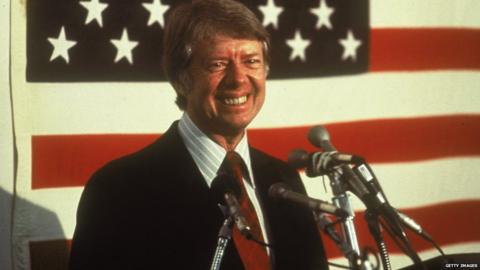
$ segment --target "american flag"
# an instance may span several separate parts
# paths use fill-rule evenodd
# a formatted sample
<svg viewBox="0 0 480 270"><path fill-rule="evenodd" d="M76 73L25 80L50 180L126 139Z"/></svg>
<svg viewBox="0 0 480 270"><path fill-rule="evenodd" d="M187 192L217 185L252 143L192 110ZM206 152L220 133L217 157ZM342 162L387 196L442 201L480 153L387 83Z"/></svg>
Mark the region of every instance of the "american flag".
<svg viewBox="0 0 480 270"><path fill-rule="evenodd" d="M316 149L307 142L306 133L311 126L323 124L329 129L333 142L340 151L355 153L366 158L377 175L392 205L404 210L421 224L448 253L478 252L480 248L480 139L480 18L480 2L473 0L401 0L357 0L251 1L243 1L262 21L271 34L273 59L267 90L267 100L261 113L250 126L249 139L253 145L284 160L293 148ZM74 230L76 209L83 186L92 172L109 160L134 151L151 142L182 114L174 105L175 93L164 79L161 68L161 40L167 14L179 2L154 0L79 1L75 0L34 0L23 6L21 1L12 1L12 95L16 145L18 152L13 228L13 258L16 269L40 269L50 264L59 264ZM354 200L360 246L374 246L363 222L361 201ZM309 194L328 201L333 195L323 188L322 179L310 179L303 175ZM413 236L413 245L424 259L437 256L436 251L427 243ZM389 242L394 269L412 263ZM329 239L325 239L329 259L341 262L341 254Z"/></svg>

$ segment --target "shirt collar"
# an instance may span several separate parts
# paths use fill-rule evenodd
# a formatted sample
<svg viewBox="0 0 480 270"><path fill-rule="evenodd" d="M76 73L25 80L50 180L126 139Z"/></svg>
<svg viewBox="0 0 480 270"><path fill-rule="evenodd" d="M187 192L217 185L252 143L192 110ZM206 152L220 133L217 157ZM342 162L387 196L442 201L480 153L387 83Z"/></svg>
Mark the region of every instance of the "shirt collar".
<svg viewBox="0 0 480 270"><path fill-rule="evenodd" d="M190 118L185 112L179 122L178 129L179 127L179 132L188 150L197 166L198 167L208 186L210 186L212 181L216 176L218 170L226 155L226 150L212 140L196 126ZM234 150L236 152L242 157L247 167L251 179L253 179L247 135L244 135Z"/></svg>

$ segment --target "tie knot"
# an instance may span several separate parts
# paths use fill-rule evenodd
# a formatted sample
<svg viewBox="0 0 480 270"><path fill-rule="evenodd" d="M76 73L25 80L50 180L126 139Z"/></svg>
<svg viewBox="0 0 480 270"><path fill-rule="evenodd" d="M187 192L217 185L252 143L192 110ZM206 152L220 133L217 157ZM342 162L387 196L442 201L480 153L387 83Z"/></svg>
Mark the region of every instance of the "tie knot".
<svg viewBox="0 0 480 270"><path fill-rule="evenodd" d="M242 166L243 160L241 156L236 152L232 150L231 150L226 153L226 157L225 157L228 162L233 166Z"/></svg>
<svg viewBox="0 0 480 270"><path fill-rule="evenodd" d="M236 152L234 151L228 151L223 162L221 166L220 165L219 173L223 173L230 174L234 176L235 176L236 180L240 180L243 178L249 182L250 182L250 178L249 176L247 167L241 156Z"/></svg>

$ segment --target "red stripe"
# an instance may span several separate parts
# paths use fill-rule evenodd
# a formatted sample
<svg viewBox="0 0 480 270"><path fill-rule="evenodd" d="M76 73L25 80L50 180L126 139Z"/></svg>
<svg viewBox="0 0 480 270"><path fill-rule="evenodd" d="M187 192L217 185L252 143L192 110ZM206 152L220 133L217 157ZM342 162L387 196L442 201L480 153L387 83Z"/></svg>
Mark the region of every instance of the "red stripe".
<svg viewBox="0 0 480 270"><path fill-rule="evenodd" d="M480 156L480 141L477 137L480 133L480 115L458 115L454 116L431 117L404 119L384 119L330 124L326 125L331 134L332 140L339 150L364 156L370 163L412 161L455 156ZM73 186L82 186L93 172L108 161L139 149L153 141L158 135L134 134L136 135L62 135L32 136L32 189ZM259 129L249 130L249 139L251 144L281 159L286 160L289 152L297 147L312 151L316 150L308 142L306 137L309 127L294 127L292 128Z"/></svg>
<svg viewBox="0 0 480 270"><path fill-rule="evenodd" d="M329 130L332 143L341 151L353 153L363 156L371 163L400 162L423 160L444 157L480 155L480 141L478 137L480 133L480 115L456 115L454 116L443 116L416 118L394 119L382 119L328 124L324 126ZM300 148L315 152L315 148L308 143L306 136L310 127L299 127L295 128L260 129L249 131L249 137L250 143L277 157L285 160L292 149Z"/></svg>
<svg viewBox="0 0 480 270"><path fill-rule="evenodd" d="M411 29L406 29L386 28L388 29L372 29L371 33L370 64L370 71L402 71L425 70L448 69L480 69L480 29L456 29L448 28L440 29L436 28L432 29L424 28Z"/></svg>
<svg viewBox="0 0 480 270"><path fill-rule="evenodd" d="M402 210L408 215L414 219L426 229L432 236L437 243L442 246L459 243L474 241L480 241L480 205L480 200L473 200L469 201L460 201L447 203L412 209ZM59 240L38 241L30 243L30 250L32 261L32 265L36 263L44 263L46 258L51 265L66 261L62 256L68 256L71 244L71 240ZM374 248L376 248L364 221L362 212L357 212L355 220L356 230L358 234L359 243L361 248L368 246ZM433 248L430 244L420 238L410 234L409 236L415 250L418 252ZM329 259L342 256L338 249L328 237L324 235L324 242ZM389 252L393 254L401 253L398 249L386 234L384 234Z"/></svg>
<svg viewBox="0 0 480 270"><path fill-rule="evenodd" d="M134 135L114 134L116 135L60 135L32 136L32 189L58 187L83 186L93 172L109 161L140 149L154 141L159 135L144 134Z"/></svg>

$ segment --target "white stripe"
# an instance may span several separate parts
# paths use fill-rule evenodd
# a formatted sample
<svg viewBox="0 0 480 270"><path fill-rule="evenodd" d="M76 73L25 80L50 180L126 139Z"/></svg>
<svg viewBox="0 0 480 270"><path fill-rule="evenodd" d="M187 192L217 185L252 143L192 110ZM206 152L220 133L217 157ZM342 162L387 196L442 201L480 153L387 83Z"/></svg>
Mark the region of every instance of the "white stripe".
<svg viewBox="0 0 480 270"><path fill-rule="evenodd" d="M442 114L465 113L479 113L480 93L475 85L480 85L480 77L478 72L458 72L442 71L444 72L390 73L371 73L363 75L300 80L272 81L268 84L266 101L264 107L251 127L265 127L296 126L380 118L413 117Z"/></svg>
<svg viewBox="0 0 480 270"><path fill-rule="evenodd" d="M167 83L141 83L137 84L129 83L114 83L96 84L61 83L57 84L29 84L24 88L14 88L15 92L14 98L15 106L15 118L18 128L31 127L33 134L45 134L92 133L95 129L99 132L138 132L142 130L146 132L155 132L164 131L168 128L172 121L180 118L181 112L174 103L175 93Z"/></svg>
<svg viewBox="0 0 480 270"><path fill-rule="evenodd" d="M442 247L446 255L460 254L471 253L478 253L480 249L480 242L469 242L471 243L466 243L447 245ZM406 256L401 254L395 254L389 256L392 264L392 269L397 269L409 266L414 263ZM430 249L418 253L423 261L434 258L438 257L440 255L436 249ZM341 258L337 258L335 259L331 259L328 261L339 264L346 265L349 263L345 259ZM330 267L331 270L336 270L342 268L334 267ZM454 269L470 269L468 268L451 268ZM477 269L475 268L469 268L472 269Z"/></svg>
<svg viewBox="0 0 480 270"><path fill-rule="evenodd" d="M480 171L474 168L480 168L480 157L473 158L461 158L441 159L421 162L384 164L372 165L372 168L385 192L386 195L392 205L398 208L407 208L424 206L452 201L472 199L480 199ZM329 190L325 191L321 177L315 178L308 178L306 175L302 174L307 191L311 196L329 201L333 195ZM362 203L352 195L352 201L356 210L366 209ZM329 184L328 178L325 178L327 188Z"/></svg>
<svg viewBox="0 0 480 270"><path fill-rule="evenodd" d="M72 238L76 222L76 211L83 187L76 188L45 189L32 191L20 192L16 204L14 231L15 237L26 238L42 236L52 239L59 238Z"/></svg>
<svg viewBox="0 0 480 270"><path fill-rule="evenodd" d="M396 27L455 27L480 28L480 1L476 0L399 0L370 0L370 18L371 28Z"/></svg>
<svg viewBox="0 0 480 270"><path fill-rule="evenodd" d="M480 92L477 87L480 83L479 72L464 72L442 71L443 72L401 73L372 73L362 75L315 79L269 81L267 87L267 97L264 107L250 127L254 128L265 127L296 126L377 118L410 117L462 113L480 113ZM19 132L35 134L77 134L100 133L157 133L165 131L174 119L178 119L181 114L174 103L175 96L173 91L167 83L149 84L114 84L30 84L27 89L17 87L15 98L15 118Z"/></svg>

